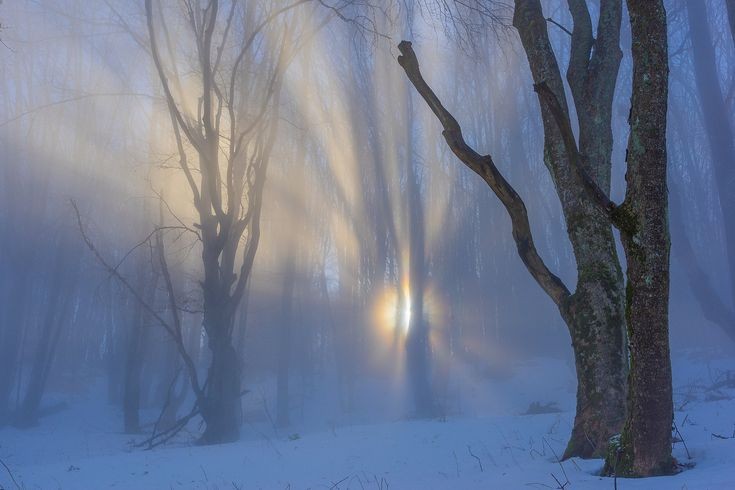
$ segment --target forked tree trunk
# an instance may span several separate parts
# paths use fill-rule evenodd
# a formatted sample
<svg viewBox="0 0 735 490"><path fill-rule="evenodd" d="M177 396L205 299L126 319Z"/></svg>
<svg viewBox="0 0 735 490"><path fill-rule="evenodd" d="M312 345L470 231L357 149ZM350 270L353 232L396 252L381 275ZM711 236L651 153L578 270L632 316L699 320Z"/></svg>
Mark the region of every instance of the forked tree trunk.
<svg viewBox="0 0 735 490"><path fill-rule="evenodd" d="M546 155L553 151L558 156L547 159L567 217L570 238L578 255L578 283L576 292L572 295L562 281L550 271L536 250L524 202L499 171L490 155L480 155L464 141L460 125L446 109L422 77L417 60L410 43L404 41L398 45L402 55L397 58L407 75L444 127L443 135L449 147L462 162L484 179L505 207L511 219L513 237L516 243L518 254L531 275L558 307L562 317L568 323L574 345L579 383L578 410L572 437L565 456L591 456L604 453L608 438L619 429L624 409L625 351L622 331L624 298L620 290L622 281L613 242L609 219L599 210L577 178L569 163L560 135L553 141L547 140ZM544 107L544 121L548 131L560 132ZM526 22L519 19L528 12L541 14L537 1L534 10L517 12L516 24ZM539 48L531 35L526 41L530 41L533 49ZM542 16L532 22L545 22Z"/></svg>
<svg viewBox="0 0 735 490"><path fill-rule="evenodd" d="M609 438L620 431L624 417L627 368L624 307L625 301L623 277L610 221L587 193L571 166L559 129L548 108L541 104L544 132L544 160L549 170L562 206L565 222L577 264L577 286L573 295L560 308L561 315L568 327L572 341L577 379L577 401L574 427L563 458L575 456L588 458L603 455ZM622 0L602 0L597 39L593 37L591 20L584 0L568 2L574 23L571 44L571 55L567 76L577 111L580 148L587 161L589 172L599 186L609 193L612 149L612 104L616 79L622 54L619 45ZM568 113L563 82L557 61L548 36L547 25L539 0L516 0L514 23L519 32L535 84L545 82L555 94L564 109Z"/></svg>

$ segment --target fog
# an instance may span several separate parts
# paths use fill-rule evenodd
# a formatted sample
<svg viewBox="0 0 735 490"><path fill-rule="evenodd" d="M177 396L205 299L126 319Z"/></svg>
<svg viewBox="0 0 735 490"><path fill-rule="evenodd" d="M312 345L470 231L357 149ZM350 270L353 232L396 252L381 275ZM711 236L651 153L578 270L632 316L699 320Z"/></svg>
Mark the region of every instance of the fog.
<svg viewBox="0 0 735 490"><path fill-rule="evenodd" d="M489 155L525 203L536 248L550 270L573 292L579 275L559 197L544 159L544 127L527 60L513 22L513 5L486 4L482 13L465 3L403 2L152 1L148 17L144 0L7 0L0 5L0 156L3 177L0 181L0 444L12 427L20 440L35 427L62 427L79 405L94 406L100 432L129 434L140 448L257 439L261 433L299 434L365 424L523 413L535 402L574 411L575 360L568 325L521 261L507 212L488 185L455 157L442 136L442 128L397 63L399 40L412 40L426 81L460 123L468 145ZM670 342L675 373L683 352L708 359L732 358L735 344L735 236L732 212L735 48L724 0L667 0L670 79L668 141L669 224L671 236ZM620 45L623 53L612 105L611 199L624 199L632 69L630 25L624 8ZM572 19L566 1L543 0L549 36L563 74L569 61ZM512 388L518 373L540 382ZM625 256L616 230L617 254L625 270ZM588 6L596 24L601 2ZM226 425L234 409L236 429Z"/></svg>

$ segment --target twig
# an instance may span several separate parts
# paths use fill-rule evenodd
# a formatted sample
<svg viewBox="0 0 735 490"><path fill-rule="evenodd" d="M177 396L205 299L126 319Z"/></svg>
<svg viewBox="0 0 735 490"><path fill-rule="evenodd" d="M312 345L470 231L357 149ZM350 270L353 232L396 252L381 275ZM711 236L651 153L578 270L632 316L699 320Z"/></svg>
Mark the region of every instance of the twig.
<svg viewBox="0 0 735 490"><path fill-rule="evenodd" d="M165 443L172 438L186 426L191 419L199 415L200 411L198 403L195 403L191 411L185 416L176 421L171 427L159 433L152 436L136 445L136 447L140 447L147 446L145 450L150 450Z"/></svg>
<svg viewBox="0 0 735 490"><path fill-rule="evenodd" d="M157 419L153 426L151 440L155 439L157 430L159 425L162 420L164 415L170 404L173 388L177 380L181 370L177 368L177 370L167 389L166 396L164 403Z"/></svg>
<svg viewBox="0 0 735 490"><path fill-rule="evenodd" d="M330 490L337 488L338 488L339 484L340 484L349 478L352 475L347 475L347 476L338 481L339 482L333 483L333 484L330 488Z"/></svg>
<svg viewBox="0 0 735 490"><path fill-rule="evenodd" d="M725 440L731 439L735 438L732 436L723 436L719 434L715 433L711 433L712 437Z"/></svg>
<svg viewBox="0 0 735 490"><path fill-rule="evenodd" d="M564 490L566 486L570 483L568 480L563 484L561 483L553 473L551 473L552 478L554 479L558 486L557 487L558 490Z"/></svg>
<svg viewBox="0 0 735 490"><path fill-rule="evenodd" d="M16 480L11 470L10 469L2 459L0 459L0 464L4 467L17 489L19 490L22 488L21 487Z"/></svg>
<svg viewBox="0 0 735 490"><path fill-rule="evenodd" d="M687 459L691 460L691 456L688 450L688 448L683 437L683 436L679 430L677 424L673 421L672 421L675 431L683 445L685 449L687 455Z"/></svg>
<svg viewBox="0 0 735 490"><path fill-rule="evenodd" d="M472 452L470 445L467 445L467 448L470 455L477 460L479 467L481 472L484 472L483 465L482 467L481 459L476 455Z"/></svg>
<svg viewBox="0 0 735 490"><path fill-rule="evenodd" d="M553 448L543 436L542 438L543 442L547 445L552 452L555 458L557 463L560 467L567 482L568 483L570 483L569 480L568 476L562 464Z"/></svg>
<svg viewBox="0 0 735 490"><path fill-rule="evenodd" d="M564 26L550 17L547 17L546 20L550 23L557 26L558 27L563 31L569 35L571 36L573 35L571 31L570 31Z"/></svg>
<svg viewBox="0 0 735 490"><path fill-rule="evenodd" d="M203 391L199 384L197 372L192 360L188 354L184 345L178 320L178 312L176 308L172 308L172 314L177 322L174 327L160 315L142 296L137 290L122 274L106 261L84 229L80 212L75 201L69 200L75 212L78 227L81 235L87 247L93 254L99 263L125 287L133 296L138 303L167 331L174 341L178 351L186 365L192 388L198 400L203 399ZM164 259L162 261L163 271L169 285L170 280ZM175 298L169 298L171 303L175 303ZM159 253L162 257L163 250L159 247ZM159 236L159 245L163 244ZM169 294L172 294L172 290L169 286Z"/></svg>

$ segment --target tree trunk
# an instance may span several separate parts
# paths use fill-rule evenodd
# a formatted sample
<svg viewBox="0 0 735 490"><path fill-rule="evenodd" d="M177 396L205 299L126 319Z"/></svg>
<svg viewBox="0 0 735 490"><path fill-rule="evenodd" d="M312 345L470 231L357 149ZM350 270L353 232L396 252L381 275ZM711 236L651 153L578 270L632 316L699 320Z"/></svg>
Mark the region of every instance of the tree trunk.
<svg viewBox="0 0 735 490"><path fill-rule="evenodd" d="M289 387L291 352L293 296L294 290L295 275L293 259L288 257L285 268L281 304L281 320L279 328L278 343L277 391L276 409L277 413L276 422L279 427L285 427L290 424L289 415L290 408L289 395Z"/></svg>
<svg viewBox="0 0 735 490"><path fill-rule="evenodd" d="M420 186L421 182L414 163L413 151L412 125L409 121L406 140L409 236L409 252L408 267L409 277L407 305L408 311L401 311L399 318L405 315L410 315L408 319L406 343L406 363L409 385L413 395L414 415L420 418L432 417L436 413L430 378L430 363L431 347L429 341L429 328L424 311L424 301L426 274L425 259L425 233L424 212ZM409 93L408 113L413 112Z"/></svg>
<svg viewBox="0 0 735 490"><path fill-rule="evenodd" d="M726 0L726 5L728 17L730 31L733 39L733 43L735 43L735 0Z"/></svg>
<svg viewBox="0 0 735 490"><path fill-rule="evenodd" d="M544 160L550 172L561 203L565 221L577 264L577 288L566 304L560 307L561 315L570 330L578 382L576 414L572 434L563 458L603 456L609 436L620 432L624 415L627 360L624 307L625 301L623 277L610 222L586 191L571 165L557 124L549 110L542 104L542 120L544 128ZM572 40L572 56L567 74L577 110L580 132L580 149L587 157L590 174L601 188L609 192L610 182L612 142L612 100L621 55L619 45L620 1L603 1L596 48L592 51L592 29L584 2L569 2L575 23ZM545 82L568 113L562 77L548 36L547 25L539 0L516 0L514 23L519 32L535 84Z"/></svg>
<svg viewBox="0 0 735 490"><path fill-rule="evenodd" d="M577 380L576 409L572 433L563 457L567 458L576 456L586 458L599 457L604 452L610 437L620 431L624 418L624 408L627 365L626 360L622 357L624 338L621 326L623 322L622 317L603 309L605 304L609 305L609 290L604 290L596 280L578 284L577 290L570 300L569 307L562 314L571 334Z"/></svg>
<svg viewBox="0 0 735 490"><path fill-rule="evenodd" d="M139 415L141 386L140 381L143 360L142 349L143 343L141 338L143 329L143 308L139 303L135 302L134 307L134 311L127 344L125 364L123 403L124 432L128 434L136 434L140 432L140 422Z"/></svg>
<svg viewBox="0 0 735 490"><path fill-rule="evenodd" d="M418 61L409 41L402 41L398 47L401 53L398 60L407 75L444 127L443 135L449 147L458 158L486 182L504 206L511 220L512 234L519 256L533 278L558 307L562 317L567 322L579 356L577 370L581 373L579 391L584 394L580 400L572 438L565 455L589 456L603 453L608 437L617 431L624 408L623 389L626 363L622 329L623 296L620 290L621 278L609 218L595 205L570 162L560 132L546 105L542 105L546 130L556 135L555 139L546 138L546 159L561 199L578 265L578 290L573 296L562 281L550 271L536 250L525 204L518 194L499 171L490 155L480 155L465 142L460 125L424 80L420 72ZM534 53L528 58L545 60L541 71L533 73L537 80L546 81L548 73L559 72L549 44L537 41L536 35L522 29L528 24L546 29L539 2L535 1L517 8L514 21L521 31L525 47ZM560 77L556 76L558 93L562 94Z"/></svg>
<svg viewBox="0 0 735 490"><path fill-rule="evenodd" d="M666 15L662 0L628 0L632 33L633 77L626 179L627 185L624 203L614 211L613 218L620 230L627 261L627 319L631 361L628 392L628 407L624 429L620 437L612 440L608 450L605 473L623 476L648 476L672 473L676 468L671 453L671 433L673 413L671 367L668 336L669 248L666 135L668 84L668 57Z"/></svg>
<svg viewBox="0 0 735 490"><path fill-rule="evenodd" d="M206 428L200 440L204 444L212 444L228 442L233 442L239 439L239 431L241 410L240 405L240 363L238 357L229 337L213 337L210 333L209 347L212 354L212 358L205 395L201 412L206 424Z"/></svg>
<svg viewBox="0 0 735 490"><path fill-rule="evenodd" d="M18 354L22 333L25 326L23 319L24 315L27 281L27 274L21 272L13 277L19 278L9 285L7 297L8 302L4 312L4 324L0 332L0 428L10 420L11 412L11 394L16 382L16 375L18 367ZM11 265L11 270L19 270L20 266L16 268Z"/></svg>
<svg viewBox="0 0 735 490"><path fill-rule="evenodd" d="M43 318L43 322L39 327L39 338L35 350L30 376L21 408L16 418L16 424L21 427L29 427L37 424L42 397L45 390L46 384L70 301L75 293L74 289L76 285L69 274L75 272L76 264L70 262L75 260L65 254L65 242L61 241L57 244L58 250L48 289L45 314Z"/></svg>

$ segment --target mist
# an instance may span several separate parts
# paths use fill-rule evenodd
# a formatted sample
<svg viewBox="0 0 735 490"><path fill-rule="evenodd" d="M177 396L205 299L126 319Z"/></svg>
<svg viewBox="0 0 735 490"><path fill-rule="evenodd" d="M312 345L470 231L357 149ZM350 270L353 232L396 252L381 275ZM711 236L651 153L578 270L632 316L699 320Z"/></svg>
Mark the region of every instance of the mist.
<svg viewBox="0 0 735 490"><path fill-rule="evenodd" d="M638 107L638 35L625 2L553 0L508 2L199 0L7 0L0 3L0 200L0 488L526 488L612 488L612 477L675 475L627 482L622 488L728 488L734 480L735 314L735 110L735 4L726 0L663 0L668 95L661 106ZM637 173L655 163L636 163L639 120L663 112L663 169L658 202L636 188ZM657 431L635 432L637 399L645 373L668 375L668 394L640 401L644 413L662 413L667 453L651 468L637 461ZM663 264L639 284L666 284L654 303L636 299L637 275L656 258ZM666 239L650 246L646 229L654 221L661 202ZM589 178L613 208L608 222L584 186ZM622 470L626 445L605 446L632 433L632 470ZM641 209L632 232L616 210ZM654 337L666 343L664 355L645 344ZM585 57L586 75L574 78L579 56ZM553 60L537 58L547 39Z"/></svg>

